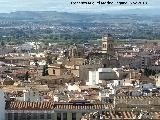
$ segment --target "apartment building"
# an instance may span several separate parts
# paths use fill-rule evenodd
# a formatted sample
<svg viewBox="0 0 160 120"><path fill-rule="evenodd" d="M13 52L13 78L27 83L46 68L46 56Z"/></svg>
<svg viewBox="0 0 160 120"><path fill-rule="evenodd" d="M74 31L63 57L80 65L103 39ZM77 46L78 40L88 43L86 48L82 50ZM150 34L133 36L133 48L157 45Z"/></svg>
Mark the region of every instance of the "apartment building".
<svg viewBox="0 0 160 120"><path fill-rule="evenodd" d="M63 103L44 102L25 102L11 101L6 103L5 116L6 120L45 120L80 120L84 114L92 112L100 112L105 111L105 112L110 110L113 109L113 105L109 104L94 104L87 102L79 101L81 102Z"/></svg>

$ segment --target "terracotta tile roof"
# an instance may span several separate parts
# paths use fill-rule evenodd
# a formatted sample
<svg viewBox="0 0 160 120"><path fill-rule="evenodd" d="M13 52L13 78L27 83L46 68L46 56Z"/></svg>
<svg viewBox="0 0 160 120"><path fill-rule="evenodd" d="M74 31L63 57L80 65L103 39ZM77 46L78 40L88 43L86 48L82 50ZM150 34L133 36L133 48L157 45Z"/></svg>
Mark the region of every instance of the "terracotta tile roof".
<svg viewBox="0 0 160 120"><path fill-rule="evenodd" d="M120 111L116 112L112 111L108 111L104 113L103 116L105 116L105 120L112 120L110 119L115 120L120 120L125 119L130 120L128 119L133 120L135 116L133 112L125 111ZM85 115L83 120L89 120L90 116L90 114L86 114L88 115ZM160 116L160 112L152 112L153 114L157 114L158 118Z"/></svg>
<svg viewBox="0 0 160 120"><path fill-rule="evenodd" d="M115 113L114 111L107 111L105 114L105 120L112 119L112 120L123 119L133 119L135 116L133 112L125 111L123 111ZM159 116L160 116L160 112L151 112L157 114Z"/></svg>
<svg viewBox="0 0 160 120"><path fill-rule="evenodd" d="M98 109L96 110L101 109L113 109L113 105L109 104L65 104L61 105L63 104L59 104L55 106L55 109L66 109L64 108L71 109L83 110L86 109L84 110L94 109Z"/></svg>
<svg viewBox="0 0 160 120"><path fill-rule="evenodd" d="M96 110L107 109L111 109L111 110L113 109L113 105L111 104L94 104L88 103L84 104L72 103L61 103L45 102L25 102L14 101L10 102L7 102L6 105L6 109L9 110L53 110L51 109L58 110Z"/></svg>
<svg viewBox="0 0 160 120"><path fill-rule="evenodd" d="M51 102L23 102L17 101L19 102L15 101L11 101L13 102L7 102L6 105L6 109L11 110L49 110L54 108L54 104Z"/></svg>
<svg viewBox="0 0 160 120"><path fill-rule="evenodd" d="M116 96L116 99L160 99L160 96Z"/></svg>

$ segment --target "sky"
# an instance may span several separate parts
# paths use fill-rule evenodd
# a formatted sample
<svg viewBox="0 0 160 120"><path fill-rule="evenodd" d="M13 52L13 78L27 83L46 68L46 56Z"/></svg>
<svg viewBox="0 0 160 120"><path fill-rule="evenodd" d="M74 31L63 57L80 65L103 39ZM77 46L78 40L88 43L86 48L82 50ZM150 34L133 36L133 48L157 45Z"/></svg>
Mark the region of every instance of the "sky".
<svg viewBox="0 0 160 120"><path fill-rule="evenodd" d="M104 11L102 12L108 11L128 9L137 9L135 8L143 9L160 8L160 0L109 0L110 1L115 3L118 2L134 2L146 2L149 4L145 5L133 5L129 4L125 5L121 5L121 6L116 4L112 5L98 5L100 4L88 5L77 4L75 5L71 4L71 2L76 2L74 1L83 2L88 1L95 2L102 1L107 2L108 0L0 0L0 13L6 13L18 11L51 11L68 12L86 12L84 11L93 12L99 12Z"/></svg>

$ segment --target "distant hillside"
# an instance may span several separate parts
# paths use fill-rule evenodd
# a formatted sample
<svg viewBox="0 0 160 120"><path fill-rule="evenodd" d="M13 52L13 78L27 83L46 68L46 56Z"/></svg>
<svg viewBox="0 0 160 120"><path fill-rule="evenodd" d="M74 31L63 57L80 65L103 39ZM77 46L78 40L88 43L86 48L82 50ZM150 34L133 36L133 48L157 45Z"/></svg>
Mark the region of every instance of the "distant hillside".
<svg viewBox="0 0 160 120"><path fill-rule="evenodd" d="M132 10L124 10L115 12L115 11L108 13L103 14L91 13L69 13L65 12L47 11L20 11L9 13L0 13L0 21L4 20L19 21L34 21L38 22L40 21L45 22L49 21L57 23L108 23L113 22L126 23L131 22L136 20L140 20L142 21L147 16L148 21L150 19L156 18L150 15L152 14L147 13L148 9L147 11L143 10L135 9ZM136 14L131 14L133 13L138 13ZM155 16L158 17L159 19L159 16ZM142 13L146 12L145 13L145 14Z"/></svg>
<svg viewBox="0 0 160 120"><path fill-rule="evenodd" d="M37 21L56 21L60 22L64 21L68 22L67 21L77 22L81 20L83 20L84 16L84 15L69 13L62 12L48 11L41 12L37 11L31 12L33 11L17 11L19 12L5 13L6 14L2 13L0 14L0 18L2 19L19 20L32 21L36 20Z"/></svg>

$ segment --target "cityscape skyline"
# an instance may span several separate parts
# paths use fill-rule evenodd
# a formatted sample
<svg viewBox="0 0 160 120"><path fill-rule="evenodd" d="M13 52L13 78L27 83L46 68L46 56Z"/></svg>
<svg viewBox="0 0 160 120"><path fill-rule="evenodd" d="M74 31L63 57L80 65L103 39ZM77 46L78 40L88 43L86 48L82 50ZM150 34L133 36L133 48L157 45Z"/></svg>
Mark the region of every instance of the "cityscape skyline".
<svg viewBox="0 0 160 120"><path fill-rule="evenodd" d="M160 0L59 0L6 0L0 0L0 99L0 120L112 120L133 120L137 119L146 120L152 119L156 120L160 120L160 19L159 6ZM142 5L134 5L137 3Z"/></svg>

